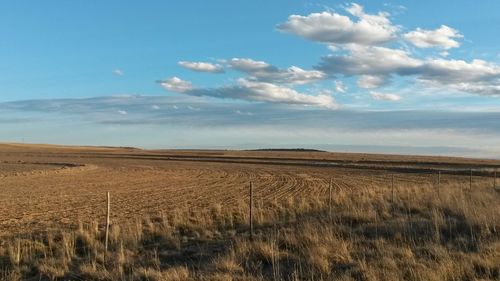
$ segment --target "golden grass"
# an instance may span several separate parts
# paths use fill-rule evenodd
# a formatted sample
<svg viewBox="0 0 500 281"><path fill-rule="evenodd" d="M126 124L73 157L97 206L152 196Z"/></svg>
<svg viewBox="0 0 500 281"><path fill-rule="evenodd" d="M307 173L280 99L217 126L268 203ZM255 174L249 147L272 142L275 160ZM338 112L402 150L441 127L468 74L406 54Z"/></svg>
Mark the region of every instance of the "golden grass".
<svg viewBox="0 0 500 281"><path fill-rule="evenodd" d="M127 224L111 226L109 252L105 258L104 247L104 226L97 222L79 223L75 230L14 235L0 244L0 280L367 280L500 280L500 193L485 182L471 191L454 182L443 183L439 197L433 185L426 183L405 184L396 188L396 197L393 205L389 187L360 186L355 189L335 189L331 215L329 211L328 200L324 194L283 200L273 200L255 204L255 235L252 241L248 234L248 203L242 199L239 203L229 206L217 204L204 209L178 209L148 217L139 217Z"/></svg>

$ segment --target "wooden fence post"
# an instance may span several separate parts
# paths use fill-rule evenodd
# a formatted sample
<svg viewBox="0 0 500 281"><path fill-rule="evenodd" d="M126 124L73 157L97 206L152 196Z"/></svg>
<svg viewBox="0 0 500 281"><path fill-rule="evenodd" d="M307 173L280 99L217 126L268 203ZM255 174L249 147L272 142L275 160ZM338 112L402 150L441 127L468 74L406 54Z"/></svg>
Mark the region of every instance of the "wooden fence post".
<svg viewBox="0 0 500 281"><path fill-rule="evenodd" d="M249 217L250 235L250 239L253 239L253 183L251 180L250 184L249 197Z"/></svg>
<svg viewBox="0 0 500 281"><path fill-rule="evenodd" d="M392 207L394 208L395 191L394 190L394 175L392 175L391 188L391 199Z"/></svg>
<svg viewBox="0 0 500 281"><path fill-rule="evenodd" d="M441 177L441 171L439 171L438 174L438 184L437 189L438 197L440 197L440 193Z"/></svg>
<svg viewBox="0 0 500 281"><path fill-rule="evenodd" d="M496 191L496 183L497 173L495 169L494 174L493 187Z"/></svg>
<svg viewBox="0 0 500 281"><path fill-rule="evenodd" d="M107 254L108 250L109 229L110 223L110 192L107 192L107 211L106 220L105 239L105 250L104 261L106 261Z"/></svg>
<svg viewBox="0 0 500 281"><path fill-rule="evenodd" d="M471 167L470 172L470 179L469 190L472 190L472 181L473 171Z"/></svg>
<svg viewBox="0 0 500 281"><path fill-rule="evenodd" d="M331 176L329 186L329 214L331 220L332 217L332 192L333 180Z"/></svg>

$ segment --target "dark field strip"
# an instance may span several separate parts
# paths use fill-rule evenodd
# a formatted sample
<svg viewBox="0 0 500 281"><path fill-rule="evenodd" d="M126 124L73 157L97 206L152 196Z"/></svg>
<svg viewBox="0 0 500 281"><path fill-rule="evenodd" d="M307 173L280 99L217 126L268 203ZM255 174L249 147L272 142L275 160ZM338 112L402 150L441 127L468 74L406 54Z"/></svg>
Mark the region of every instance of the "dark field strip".
<svg viewBox="0 0 500 281"><path fill-rule="evenodd" d="M168 154L128 154L106 153L75 153L71 154L61 153L34 153L26 152L25 155L29 157L38 157L42 158L49 157L81 159L89 158L94 159L100 158L105 159L131 159L161 161L186 161L201 162L224 163L239 163L259 165L283 165L298 166L321 167L336 167L352 169L385 170L398 173L416 173L423 174L427 173L432 174L439 171L444 174L455 175L469 175L471 168L476 176L492 176L493 172L500 169L500 164L459 163L426 161L420 162L383 160L370 161L372 160L362 160L360 161L348 160L315 159L297 158L273 157L257 157L247 156L243 157L233 156L210 156L190 155ZM12 154L7 155L12 156Z"/></svg>

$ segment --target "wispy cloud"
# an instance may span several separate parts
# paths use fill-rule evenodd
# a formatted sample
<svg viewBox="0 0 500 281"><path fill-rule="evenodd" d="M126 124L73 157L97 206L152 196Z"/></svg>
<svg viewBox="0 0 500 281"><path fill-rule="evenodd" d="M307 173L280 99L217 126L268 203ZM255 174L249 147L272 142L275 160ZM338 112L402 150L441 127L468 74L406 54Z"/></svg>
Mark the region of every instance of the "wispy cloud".
<svg viewBox="0 0 500 281"><path fill-rule="evenodd" d="M266 104L246 103L238 104L238 109L234 109L234 103L208 102L202 97L122 96L78 99L38 100L0 103L0 108L4 116L26 116L53 121L33 124L30 120L17 119L17 123L3 123L0 137L5 140L14 140L30 136L26 141L60 143L63 139L67 143L103 144L89 138L89 131L101 134L99 141L105 140L108 145L133 145L153 147L209 147L214 144L220 147L244 147L251 143L257 144L261 147L298 144L309 147L341 147L346 144L354 149L386 152L395 147L402 153L414 151L468 155L466 150L475 151L475 155L500 156L500 146L497 141L500 137L500 112L466 111L433 111L411 110L399 111L319 110L311 108L296 109L278 104ZM69 137L57 133L63 128L77 126L82 129ZM154 104L167 110L150 110ZM34 131L40 131L44 134L32 135ZM123 110L127 115L116 114ZM153 142L159 138L163 142ZM411 147L422 147L418 150Z"/></svg>
<svg viewBox="0 0 500 281"><path fill-rule="evenodd" d="M335 90L340 93L346 93L347 89L347 88L342 81L334 81Z"/></svg>
<svg viewBox="0 0 500 281"><path fill-rule="evenodd" d="M118 76L122 76L125 75L124 71L120 69L117 69L113 70L113 73Z"/></svg>
<svg viewBox="0 0 500 281"><path fill-rule="evenodd" d="M191 82L183 80L177 77L173 77L165 80L159 81L160 85L169 91L194 96L205 96L218 98L242 100L258 102L275 103L323 107L330 109L336 109L337 105L334 99L331 95L321 94L315 96L302 93L288 87L276 85L271 83L254 81L245 79L239 79L237 85L231 86L226 86L215 88L196 88L192 86Z"/></svg>
<svg viewBox="0 0 500 281"><path fill-rule="evenodd" d="M168 91L179 93L185 93L190 91L194 88L191 82L180 79L182 78L176 77L172 77L167 79L157 81L160 85Z"/></svg>
<svg viewBox="0 0 500 281"><path fill-rule="evenodd" d="M248 58L234 58L227 62L229 66L238 71L240 71L248 75L250 80L280 84L297 84L299 85L306 84L322 80L326 78L326 76L323 72L316 70L305 70L296 66L292 66L286 69L281 69L275 66L269 64L263 61L258 61Z"/></svg>
<svg viewBox="0 0 500 281"><path fill-rule="evenodd" d="M401 100L401 96L394 94L387 93L383 93L372 91L370 94L372 98L376 100L393 101L397 101Z"/></svg>
<svg viewBox="0 0 500 281"><path fill-rule="evenodd" d="M185 61L181 61L177 63L183 67L190 70L199 72L218 73L223 73L225 72L223 66L219 64L215 64L207 62L195 62Z"/></svg>
<svg viewBox="0 0 500 281"><path fill-rule="evenodd" d="M266 104L246 103L238 104L238 109L234 109L234 103L208 102L205 98L189 97L137 96L111 96L81 99L68 99L36 100L0 103L0 109L5 115L4 119L30 122L33 118L13 116L27 116L33 113L79 116L84 119L98 123L107 120L114 120L120 122L125 120L115 114L120 111L127 112L127 120L136 119L142 120L147 124L162 124L166 118L174 120L176 124L183 124L187 114L194 120L198 120L200 126L219 126L223 127L230 124L276 124L281 126L294 127L340 128L348 130L385 129L415 129L428 130L432 129L453 130L471 130L494 133L500 132L500 123L495 121L500 118L500 108L484 110L480 107L475 109L449 111L445 110L435 110L409 109L402 111L348 110L344 109L336 111L320 110L305 107L300 110L278 104ZM176 110L150 110L155 105L161 108ZM234 118L234 113L241 114L242 118ZM251 120L242 117L245 116L252 116Z"/></svg>

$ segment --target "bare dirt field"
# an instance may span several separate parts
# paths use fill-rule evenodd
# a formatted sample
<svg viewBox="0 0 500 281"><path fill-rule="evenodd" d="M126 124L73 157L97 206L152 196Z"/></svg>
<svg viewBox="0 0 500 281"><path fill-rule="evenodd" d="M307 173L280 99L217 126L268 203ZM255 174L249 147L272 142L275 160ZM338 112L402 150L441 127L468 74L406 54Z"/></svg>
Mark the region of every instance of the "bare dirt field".
<svg viewBox="0 0 500 281"><path fill-rule="evenodd" d="M386 280L421 280L422 275L397 275L400 264L381 273L374 269L372 273L363 263L369 260L377 261L377 257L356 256L367 247L394 247L394 253L402 247L417 251L419 239L429 236L429 249L447 246L452 260L469 251L472 243L488 245L484 251L493 251L493 257L485 259L494 263L500 259L497 225L500 196L494 185L494 171L500 167L500 161L439 157L356 154L319 152L251 151L141 150L132 148L74 147L39 145L1 144L0 150L0 236L9 241L37 233L59 233L63 231L78 231L68 251L58 261L62 265L55 265L45 260L42 267L33 257L33 244L26 244L26 266L22 267L23 245L19 242L0 243L5 250L5 268L0 280L32 277L37 279L70 280L76 276L86 276L86 280L151 280L204 280L201 276L215 276L213 280L332 280L333 273L344 276L342 280L376 280L388 272L398 277ZM172 257L159 258L151 276L147 272L149 264L135 262L125 278L124 268L109 270L101 251L102 231L106 210L106 191L111 193L111 221L114 227L114 250L120 249L128 236L117 228L145 218L151 218L186 210L182 219L174 218L160 226L148 226L144 233L155 233L152 229L161 229L163 234L176 241L177 260L172 263ZM313 239L309 237L288 238L283 250L265 247L277 247L276 224L292 223L280 229L283 233L308 224L316 231L312 236L318 239L333 226L336 241L346 241L346 259L332 256L320 249L341 245L315 245L288 248L291 239ZM219 265L205 265L183 246L193 248L192 241L197 239L241 246L232 249L230 258L237 268L220 270L219 254L211 256L207 264L217 259ZM261 244L242 242L247 232L246 221L250 181L254 184L254 204L259 217L256 221ZM130 251L130 259L138 254L133 251L152 253L162 252L161 243L152 248L136 241ZM86 247L94 252L78 257L78 239L97 241ZM486 280L500 278L500 267L484 265L489 271L481 275ZM196 225L194 232L184 233L179 225ZM256 252L256 264L247 264L247 258L242 257ZM276 268L281 259L297 263ZM451 268L444 269L438 280L477 280L473 279L440 279ZM96 232L81 227L98 223ZM416 260L414 266L422 266L430 261ZM425 234L414 230L424 223ZM319 262L315 254L308 256L303 252L318 251ZM269 224L275 225L273 232L265 232ZM183 272L174 271L175 278L167 278L173 269ZM324 224L325 212L331 223ZM197 260L196 266L186 260ZM408 225L408 233L400 225ZM470 244L460 246L463 239ZM206 223L206 230L197 230ZM217 225L216 231L207 225ZM216 279L221 274L229 278ZM63 234L64 248L68 246ZM319 268L309 270L301 266ZM78 238L84 232L87 238ZM303 221L295 218L305 216Z"/></svg>
<svg viewBox="0 0 500 281"><path fill-rule="evenodd" d="M74 225L81 221L95 220L104 215L106 201L105 194L108 190L112 196L112 220L117 223L139 216L152 214L181 207L202 208L216 203L227 206L247 196L249 181L255 182L255 201L285 200L285 198L327 194L330 177L335 187L343 189L353 189L361 187L388 188L390 184L390 174L396 173L397 185L417 182L431 183L436 180L435 172L429 175L429 169L448 169L454 167L493 167L500 164L496 161L435 157L400 156L311 152L201 151L148 151L122 148L64 147L37 145L0 145L0 228L2 234ZM463 183L468 184L468 178L464 175ZM413 169L422 169L422 173L415 173ZM457 179L457 176L449 176L447 180ZM404 173L406 167L411 173Z"/></svg>

